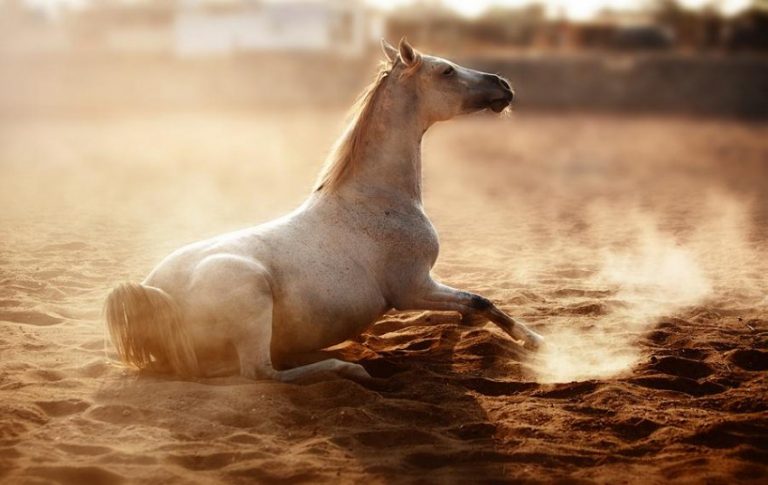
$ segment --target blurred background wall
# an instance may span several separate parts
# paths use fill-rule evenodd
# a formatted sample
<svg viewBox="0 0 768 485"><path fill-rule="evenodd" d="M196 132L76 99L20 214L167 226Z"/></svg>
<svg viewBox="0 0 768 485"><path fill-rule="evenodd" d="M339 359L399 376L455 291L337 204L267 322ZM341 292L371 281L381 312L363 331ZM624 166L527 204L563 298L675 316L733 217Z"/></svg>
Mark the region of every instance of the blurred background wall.
<svg viewBox="0 0 768 485"><path fill-rule="evenodd" d="M451 58L465 65L502 74L513 80L521 109L665 113L768 118L768 0L587 0L485 0L465 2L454 0L327 0L0 0L0 113L13 116L32 113L107 112L141 110L249 109L266 105L348 105L370 77L379 58L378 43L382 36L394 42L404 34L419 49Z"/></svg>

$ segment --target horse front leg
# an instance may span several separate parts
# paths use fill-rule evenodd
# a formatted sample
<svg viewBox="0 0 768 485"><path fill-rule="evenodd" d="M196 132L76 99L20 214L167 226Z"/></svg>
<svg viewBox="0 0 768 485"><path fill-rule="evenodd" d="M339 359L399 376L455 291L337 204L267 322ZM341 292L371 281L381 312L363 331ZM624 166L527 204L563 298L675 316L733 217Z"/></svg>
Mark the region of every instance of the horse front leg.
<svg viewBox="0 0 768 485"><path fill-rule="evenodd" d="M405 308L397 308L401 310L418 310L455 311L461 313L463 321L486 320L491 321L513 338L524 341L526 348L535 349L541 347L544 341L542 336L528 328L522 323L515 320L497 307L489 300L483 296L460 290L435 282L430 279L429 284L414 296L409 298Z"/></svg>

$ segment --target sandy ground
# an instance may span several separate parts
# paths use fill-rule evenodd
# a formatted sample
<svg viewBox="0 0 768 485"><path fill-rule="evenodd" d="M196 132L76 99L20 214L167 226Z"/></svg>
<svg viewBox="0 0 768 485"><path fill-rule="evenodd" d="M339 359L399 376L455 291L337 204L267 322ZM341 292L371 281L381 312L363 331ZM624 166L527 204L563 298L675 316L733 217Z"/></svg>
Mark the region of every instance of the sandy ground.
<svg viewBox="0 0 768 485"><path fill-rule="evenodd" d="M105 355L100 309L106 292L119 281L140 280L165 254L185 243L270 219L300 204L341 124L342 112L293 111L258 114L207 113L103 118L14 119L0 122L0 453L0 480L8 483L225 482L446 482L565 479L617 483L766 481L768 457L768 281L768 164L768 126L726 121L519 114L508 119L474 117L435 127L425 141L425 205L441 235L442 251L434 273L447 283L482 293L548 337L549 347L540 353L528 353L490 326L462 327L455 314L390 314L358 340L340 347L339 353L366 366L378 380L364 384L330 376L300 385L250 381L236 377L191 381L137 374L110 363Z"/></svg>

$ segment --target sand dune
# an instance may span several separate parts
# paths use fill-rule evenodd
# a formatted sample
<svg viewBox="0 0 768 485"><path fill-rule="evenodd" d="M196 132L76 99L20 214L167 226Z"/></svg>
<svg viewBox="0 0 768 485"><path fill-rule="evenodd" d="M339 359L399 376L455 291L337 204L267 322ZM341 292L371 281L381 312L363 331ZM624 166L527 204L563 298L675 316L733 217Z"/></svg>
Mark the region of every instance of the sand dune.
<svg viewBox="0 0 768 485"><path fill-rule="evenodd" d="M340 124L340 112L293 112L256 116L216 113L106 119L88 118L4 121L0 133L0 398L0 480L10 483L229 482L358 482L528 480L568 479L606 482L765 481L768 459L768 292L766 126L721 121L583 116L474 117L436 128L425 143L425 205L441 235L442 252L435 273L448 283L484 294L549 338L548 350L530 354L489 325L466 327L451 313L389 314L358 340L335 349L344 358L362 363L376 378L364 384L328 375L297 385L230 377L189 381L165 376L139 375L111 363L106 357L100 311L105 292L120 281L139 280L168 252L184 243L272 218L299 204Z"/></svg>

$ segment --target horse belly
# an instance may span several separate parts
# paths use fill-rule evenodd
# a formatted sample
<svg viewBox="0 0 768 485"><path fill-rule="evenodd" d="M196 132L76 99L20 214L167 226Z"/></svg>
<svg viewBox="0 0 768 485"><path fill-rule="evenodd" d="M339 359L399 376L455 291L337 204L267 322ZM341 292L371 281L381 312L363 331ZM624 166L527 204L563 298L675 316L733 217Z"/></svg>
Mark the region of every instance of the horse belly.
<svg viewBox="0 0 768 485"><path fill-rule="evenodd" d="M282 352L308 352L335 345L360 334L378 319L387 309L387 303L376 285L364 273L345 271L319 281L293 280L280 285L276 290L273 330L273 348Z"/></svg>

